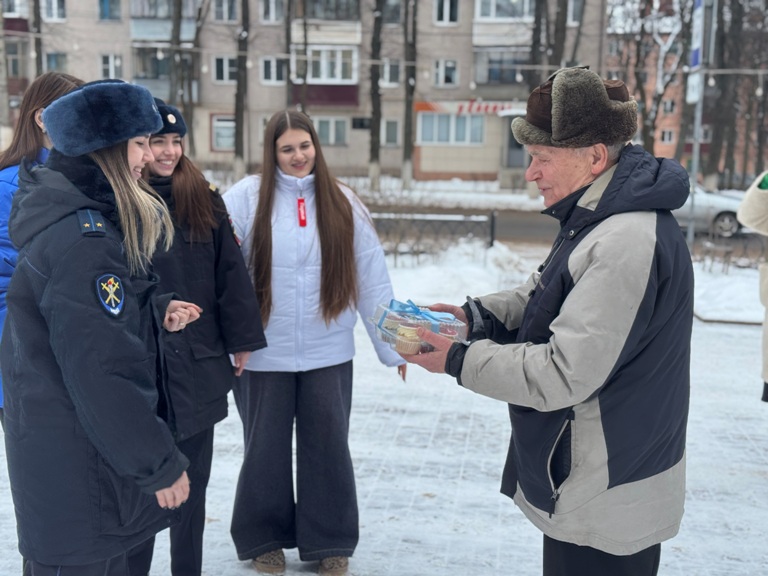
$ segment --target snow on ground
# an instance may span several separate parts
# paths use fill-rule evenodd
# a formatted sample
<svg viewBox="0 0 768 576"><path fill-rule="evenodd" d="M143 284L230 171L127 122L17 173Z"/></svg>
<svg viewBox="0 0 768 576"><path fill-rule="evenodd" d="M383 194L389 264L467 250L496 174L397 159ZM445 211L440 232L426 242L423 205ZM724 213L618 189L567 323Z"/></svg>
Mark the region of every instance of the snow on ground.
<svg viewBox="0 0 768 576"><path fill-rule="evenodd" d="M498 489L509 433L506 406L458 387L453 379L410 366L406 383L399 381L394 369L379 365L361 322L356 329L355 390L349 440L356 468L361 530L360 544L351 562L352 576L540 575L541 568L541 536ZM712 271L696 263L696 317L694 324L691 409L688 430L688 480L686 512L680 534L662 546L661 576L754 576L768 573L766 486L768 482L768 404L761 403L760 342L762 311L757 295L757 270L732 267L726 276L716 265ZM439 301L461 303L467 295L480 295L523 281L545 256L547 247L530 245L484 247L479 243L464 242L435 257L422 257L419 262L401 258L390 270L397 297L427 304ZM207 576L254 575L248 564L238 561L228 533L234 489L242 453L241 427L233 405L228 418L217 426L213 472L209 488L204 570ZM20 574L13 511L5 466L0 466L0 576ZM167 536L159 535L152 576L168 576ZM316 572L316 563L301 563L295 550L287 551L289 576ZM4 445L0 442L0 459L4 459Z"/></svg>

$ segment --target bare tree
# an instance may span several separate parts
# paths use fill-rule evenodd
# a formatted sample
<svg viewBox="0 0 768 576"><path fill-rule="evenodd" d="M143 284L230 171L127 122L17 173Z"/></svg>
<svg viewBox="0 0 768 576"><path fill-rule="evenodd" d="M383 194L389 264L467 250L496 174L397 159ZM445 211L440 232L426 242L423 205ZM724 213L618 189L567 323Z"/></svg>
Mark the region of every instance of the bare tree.
<svg viewBox="0 0 768 576"><path fill-rule="evenodd" d="M534 13L534 24L532 34L532 43L529 62L532 67L526 73L526 79L529 86L529 90L532 91L540 84L546 76L544 72L544 66L548 63L546 57L546 47L548 43L548 4L547 0L540 0L535 2Z"/></svg>
<svg viewBox="0 0 768 576"><path fill-rule="evenodd" d="M42 26L41 15L41 4L40 0L33 0L32 6L33 14L33 24L34 40L35 58L36 76L40 75L44 72L43 63Z"/></svg>
<svg viewBox="0 0 768 576"><path fill-rule="evenodd" d="M284 11L284 24L286 43L285 48L285 52L288 56L285 62L285 74L287 79L286 84L286 108L289 108L293 102L293 95L292 91L293 85L292 79L293 75L291 52L292 44L292 23L294 11L294 0L285 0Z"/></svg>
<svg viewBox="0 0 768 576"><path fill-rule="evenodd" d="M11 128L8 88L7 80L6 51L4 38L0 40L0 131L3 131ZM3 10L0 8L0 30L4 30L4 23ZM0 132L0 144L5 149L6 143L4 138L5 132Z"/></svg>
<svg viewBox="0 0 768 576"><path fill-rule="evenodd" d="M711 119L712 137L703 166L702 173L705 179L716 186L724 147L732 150L732 146L726 142L735 139L736 133L732 127L736 122L738 106L738 76L733 74L711 75L711 82L715 84L716 98L710 100L708 115ZM740 0L724 0L718 3L717 24L717 45L722 48L710 56L710 64L716 68L738 68L742 60L742 47L744 27L744 7ZM733 158L726 153L725 166L729 181L732 177L734 163Z"/></svg>
<svg viewBox="0 0 768 576"><path fill-rule="evenodd" d="M413 107L416 87L417 31L417 8L418 4L416 0L405 0L403 7L403 23L405 54L405 103L403 129L403 163L401 177L404 189L411 189L413 174L414 131L413 120Z"/></svg>
<svg viewBox="0 0 768 576"><path fill-rule="evenodd" d="M614 38L620 42L623 64L633 72L633 90L641 110L641 136L643 147L653 152L660 107L673 81L678 76L684 62L682 44L686 22L690 23L690 0L660 4L646 0L633 3L616 3L611 15L611 29L622 31Z"/></svg>
<svg viewBox="0 0 768 576"><path fill-rule="evenodd" d="M246 117L245 119L248 76L247 72L248 46L250 26L249 0L241 0L241 23L237 40L237 69L235 99L235 144L234 177L236 181L242 179L245 174L245 131Z"/></svg>
<svg viewBox="0 0 768 576"><path fill-rule="evenodd" d="M383 13L386 0L375 0L373 10L374 21L373 25L371 43L370 86L371 108L369 161L369 172L370 186L372 191L378 192L380 188L380 143L382 108L381 94L379 85L381 76L380 59L381 59L382 43Z"/></svg>
<svg viewBox="0 0 768 576"><path fill-rule="evenodd" d="M564 57L568 16L568 0L556 0L555 5L554 32L551 50L551 61L560 68L564 63Z"/></svg>
<svg viewBox="0 0 768 576"><path fill-rule="evenodd" d="M181 51L180 53L181 36L182 0L172 0L171 23L170 55L169 78L169 95L168 102L176 107L178 101L181 83L180 77L181 65Z"/></svg>
<svg viewBox="0 0 768 576"><path fill-rule="evenodd" d="M181 77L180 83L183 88L181 95L181 102L183 114L189 127L188 134L188 153L193 159L196 154L196 143L194 135L194 120L195 104L194 100L195 86L199 81L200 59L200 36L210 9L210 0L202 0L198 7L195 20L195 32L193 40L193 46L188 58L182 58Z"/></svg>

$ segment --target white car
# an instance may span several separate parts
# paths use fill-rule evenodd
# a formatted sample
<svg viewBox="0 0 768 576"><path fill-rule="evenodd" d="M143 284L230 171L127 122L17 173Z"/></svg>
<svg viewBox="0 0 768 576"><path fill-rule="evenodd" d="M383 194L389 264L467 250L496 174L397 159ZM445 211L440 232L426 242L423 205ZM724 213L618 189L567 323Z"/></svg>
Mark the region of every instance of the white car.
<svg viewBox="0 0 768 576"><path fill-rule="evenodd" d="M688 198L682 207L672 212L682 229L687 229L691 215L691 204L693 200L693 211L694 233L724 238L730 238L739 232L741 226L736 217L736 213L740 204L741 200L733 195L726 195L697 186Z"/></svg>

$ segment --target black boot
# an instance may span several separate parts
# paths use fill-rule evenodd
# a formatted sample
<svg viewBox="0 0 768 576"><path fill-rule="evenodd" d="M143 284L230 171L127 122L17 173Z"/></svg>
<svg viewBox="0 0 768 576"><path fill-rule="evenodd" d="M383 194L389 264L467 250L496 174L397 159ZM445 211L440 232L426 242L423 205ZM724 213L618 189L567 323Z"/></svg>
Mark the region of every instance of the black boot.
<svg viewBox="0 0 768 576"><path fill-rule="evenodd" d="M768 402L768 382L764 382L764 387L762 397L762 401L764 402Z"/></svg>

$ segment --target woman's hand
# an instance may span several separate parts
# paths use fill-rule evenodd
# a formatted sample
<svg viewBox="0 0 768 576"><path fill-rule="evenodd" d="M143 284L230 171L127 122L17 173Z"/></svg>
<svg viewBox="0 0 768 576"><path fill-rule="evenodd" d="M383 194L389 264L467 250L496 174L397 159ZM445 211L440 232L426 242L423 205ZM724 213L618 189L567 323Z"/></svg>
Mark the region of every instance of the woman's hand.
<svg viewBox="0 0 768 576"><path fill-rule="evenodd" d="M197 320L200 316L203 309L195 304L178 300L171 300L166 310L163 325L166 330L170 332L175 332L183 329L188 324Z"/></svg>
<svg viewBox="0 0 768 576"><path fill-rule="evenodd" d="M187 501L189 494L189 480L186 472L183 472L181 476L169 487L156 491L155 493L159 506L164 509L176 509Z"/></svg>
<svg viewBox="0 0 768 576"><path fill-rule="evenodd" d="M243 351L234 353L234 360L235 376L241 376L245 368L245 366L251 353L250 351Z"/></svg>

